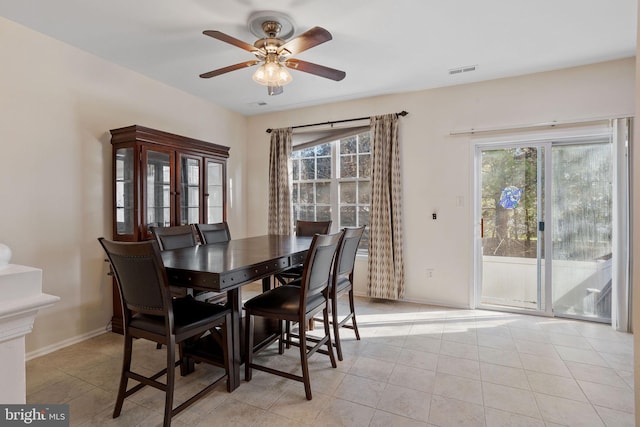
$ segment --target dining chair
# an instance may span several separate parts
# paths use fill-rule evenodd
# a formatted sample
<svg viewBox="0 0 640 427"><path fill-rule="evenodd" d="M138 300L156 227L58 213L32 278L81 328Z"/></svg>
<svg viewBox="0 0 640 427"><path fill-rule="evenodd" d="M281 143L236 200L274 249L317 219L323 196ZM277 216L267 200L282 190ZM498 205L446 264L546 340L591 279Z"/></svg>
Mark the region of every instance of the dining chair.
<svg viewBox="0 0 640 427"><path fill-rule="evenodd" d="M312 236L316 234L329 234L332 223L332 220L324 221L308 221L296 220L296 235L301 236Z"/></svg>
<svg viewBox="0 0 640 427"><path fill-rule="evenodd" d="M334 262L329 288L330 306L334 336L334 344L336 347L338 359L342 362L343 358L339 329L342 327L354 330L357 341L360 337L356 320L353 283L353 277L356 257L360 241L362 237L366 227L362 226L357 228L344 228L344 236L338 248ZM348 294L350 312L339 321L338 310L338 298L345 294ZM351 325L347 324L351 319Z"/></svg>
<svg viewBox="0 0 640 427"><path fill-rule="evenodd" d="M197 237L197 230L191 225L185 225L181 226L151 227L150 230L157 242L161 251L196 246L198 245ZM206 302L224 304L226 301L226 294L207 291L199 291L183 287L171 286L172 294L179 297L190 293L197 299Z"/></svg>
<svg viewBox="0 0 640 427"><path fill-rule="evenodd" d="M208 244L226 242L231 240L231 236L227 222L220 222L222 223L206 224L194 224L201 243L204 244Z"/></svg>
<svg viewBox="0 0 640 427"><path fill-rule="evenodd" d="M220 222L222 223L204 224L195 224L194 226L201 244L209 244L227 242L231 240L231 234L227 222ZM213 303L226 303L226 292L217 292L209 291L207 292L200 292L196 293L196 298Z"/></svg>
<svg viewBox="0 0 640 427"><path fill-rule="evenodd" d="M331 220L325 221L306 221L296 220L296 236L307 236L311 237L317 234L328 234L330 231L332 222ZM302 274L302 266L298 265L290 268L278 274L274 275L275 279L283 285L288 283L290 281L300 278Z"/></svg>
<svg viewBox="0 0 640 427"><path fill-rule="evenodd" d="M354 330L357 340L360 340L355 314L355 306L353 288L353 273L355 265L355 261L360 241L364 233L366 226L355 228L343 228L344 236L337 249L332 269L329 285L329 297L331 317L331 323L334 333L334 338L333 343L336 348L339 361L343 360L339 329L343 327ZM338 298L348 293L350 312L339 321L338 314ZM314 318L309 321L309 330L313 330L313 323L316 321L322 321L323 319ZM287 322L285 334L290 335L291 326ZM300 281L293 281L290 285L298 285ZM352 324L346 324L350 319Z"/></svg>
<svg viewBox="0 0 640 427"><path fill-rule="evenodd" d="M181 248L195 246L197 245L196 235L194 229L191 225L185 225L181 226L150 227L150 231L157 241L161 251Z"/></svg>
<svg viewBox="0 0 640 427"><path fill-rule="evenodd" d="M317 352L329 355L333 369L337 367L331 339L328 310L328 296L329 278L332 263L343 232L329 235L315 235L304 263L300 286L288 285L279 286L254 297L244 303L246 316L245 339L246 349L245 380L250 381L252 377L252 370L255 369L304 383L306 399L312 399L308 361L309 357ZM253 345L255 316L278 321L279 349L281 355L284 351L284 340L299 347L302 376L255 363L253 357L261 350L255 350ZM322 310L324 321L324 336L319 338L308 337L304 328L300 328L297 342L291 343L291 334L285 334L283 326L284 322L297 322L303 326Z"/></svg>
<svg viewBox="0 0 640 427"><path fill-rule="evenodd" d="M148 385L165 392L165 402L163 426L168 427L173 417L205 395L225 379L227 380L227 391L230 391L229 377L231 360L229 355L232 348L231 339L231 308L197 301L192 297L172 298L158 243L154 240L138 242L113 242L100 237L99 241L106 253L117 282L122 305L124 325L124 352L121 376L113 418L119 417L125 399ZM188 365L194 361L224 367L224 372L193 396L174 408L175 367L180 366L182 374L186 374ZM134 338L147 340L166 345L166 367L154 375L146 376L131 369ZM210 339L218 343L222 349L222 360L202 356L200 345ZM127 390L129 379L135 380L139 383ZM157 380L166 374L165 383ZM176 361L176 348L179 354Z"/></svg>

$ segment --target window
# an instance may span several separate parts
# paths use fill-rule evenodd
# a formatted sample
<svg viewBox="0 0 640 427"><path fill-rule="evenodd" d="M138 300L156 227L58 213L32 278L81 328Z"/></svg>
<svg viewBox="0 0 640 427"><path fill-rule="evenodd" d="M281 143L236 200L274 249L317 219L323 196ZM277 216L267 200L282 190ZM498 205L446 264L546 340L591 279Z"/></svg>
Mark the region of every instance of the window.
<svg viewBox="0 0 640 427"><path fill-rule="evenodd" d="M369 224L371 184L371 154L370 133L367 131L362 133L331 142L293 150L292 155L293 172L292 187L292 201L295 220L319 221L332 220L334 232L345 227L355 227ZM364 234L360 243L360 250L368 250L368 228Z"/></svg>

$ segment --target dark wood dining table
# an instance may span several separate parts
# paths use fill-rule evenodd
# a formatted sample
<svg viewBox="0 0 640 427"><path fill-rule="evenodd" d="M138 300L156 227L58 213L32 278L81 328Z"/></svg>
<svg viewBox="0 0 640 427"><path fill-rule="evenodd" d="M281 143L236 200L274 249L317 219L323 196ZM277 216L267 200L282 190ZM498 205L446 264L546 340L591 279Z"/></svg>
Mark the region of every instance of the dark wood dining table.
<svg viewBox="0 0 640 427"><path fill-rule="evenodd" d="M227 292L227 302L232 310L232 360L230 376L231 390L240 386L240 366L242 362L241 324L242 314L241 287L259 280L262 281L263 291L270 288L272 276L289 268L303 263L313 238L291 235L265 235L233 240L226 242L163 251L162 256L171 285L208 291Z"/></svg>

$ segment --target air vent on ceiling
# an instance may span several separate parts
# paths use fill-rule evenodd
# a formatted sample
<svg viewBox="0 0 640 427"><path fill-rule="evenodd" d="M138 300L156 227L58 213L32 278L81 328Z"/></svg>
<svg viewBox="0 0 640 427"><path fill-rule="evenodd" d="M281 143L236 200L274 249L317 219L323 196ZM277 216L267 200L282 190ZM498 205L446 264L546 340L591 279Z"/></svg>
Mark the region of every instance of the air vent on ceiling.
<svg viewBox="0 0 640 427"><path fill-rule="evenodd" d="M465 66L452 69L449 69L448 72L451 75L459 74L474 71L476 70L477 65L468 65L470 66Z"/></svg>
<svg viewBox="0 0 640 427"><path fill-rule="evenodd" d="M257 101L255 102L250 102L248 105L260 107L262 106L266 106L267 104L267 102L263 101Z"/></svg>

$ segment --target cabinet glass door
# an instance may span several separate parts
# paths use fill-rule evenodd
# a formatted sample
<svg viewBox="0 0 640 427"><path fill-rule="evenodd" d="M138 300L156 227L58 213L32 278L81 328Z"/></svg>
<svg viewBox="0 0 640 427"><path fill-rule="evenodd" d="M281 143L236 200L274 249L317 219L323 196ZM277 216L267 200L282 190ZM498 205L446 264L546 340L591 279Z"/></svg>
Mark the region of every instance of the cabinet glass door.
<svg viewBox="0 0 640 427"><path fill-rule="evenodd" d="M171 225L171 153L158 151L146 150L146 199L145 203L146 209L146 227L156 226L162 227Z"/></svg>
<svg viewBox="0 0 640 427"><path fill-rule="evenodd" d="M200 209L201 191L200 187L201 159L182 155L180 158L180 172L179 170L180 190L179 197L180 202L179 210L180 214L179 225L185 225L192 224L200 222Z"/></svg>
<svg viewBox="0 0 640 427"><path fill-rule="evenodd" d="M116 149L115 156L115 167L114 171L115 185L115 207L116 225L115 233L120 236L125 235L133 235L135 221L134 212L134 202L135 198L134 189L134 151L133 147Z"/></svg>
<svg viewBox="0 0 640 427"><path fill-rule="evenodd" d="M224 191L223 187L224 181L223 167L222 163L210 160L207 160L206 166L207 191L206 195L207 213L207 223L218 223L224 221Z"/></svg>

